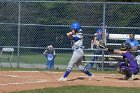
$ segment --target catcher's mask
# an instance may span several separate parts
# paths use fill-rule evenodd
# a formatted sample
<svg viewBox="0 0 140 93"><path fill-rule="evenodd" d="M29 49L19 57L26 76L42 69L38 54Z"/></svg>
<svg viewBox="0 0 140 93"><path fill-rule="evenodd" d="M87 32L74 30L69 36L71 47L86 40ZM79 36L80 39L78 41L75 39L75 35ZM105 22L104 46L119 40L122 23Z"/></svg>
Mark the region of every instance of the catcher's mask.
<svg viewBox="0 0 140 93"><path fill-rule="evenodd" d="M131 47L130 43L122 43L120 49L122 51L128 51L132 48Z"/></svg>

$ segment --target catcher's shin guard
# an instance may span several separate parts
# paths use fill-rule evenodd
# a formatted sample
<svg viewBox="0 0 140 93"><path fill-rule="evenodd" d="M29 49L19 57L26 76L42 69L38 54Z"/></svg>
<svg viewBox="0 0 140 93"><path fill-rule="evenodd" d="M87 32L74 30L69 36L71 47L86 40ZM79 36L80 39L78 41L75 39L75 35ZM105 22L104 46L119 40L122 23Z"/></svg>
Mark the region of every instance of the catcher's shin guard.
<svg viewBox="0 0 140 93"><path fill-rule="evenodd" d="M127 76L127 77L131 77L132 76L132 72L127 68L121 68L121 73Z"/></svg>
<svg viewBox="0 0 140 93"><path fill-rule="evenodd" d="M121 73L121 68L119 66L117 69L118 73Z"/></svg>

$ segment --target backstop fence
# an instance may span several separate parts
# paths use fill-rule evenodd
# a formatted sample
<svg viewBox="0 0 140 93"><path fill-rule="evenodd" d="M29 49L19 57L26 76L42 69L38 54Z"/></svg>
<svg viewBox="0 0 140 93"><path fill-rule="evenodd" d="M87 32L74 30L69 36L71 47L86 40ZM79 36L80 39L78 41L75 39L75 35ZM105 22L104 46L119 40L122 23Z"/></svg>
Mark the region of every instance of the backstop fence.
<svg viewBox="0 0 140 93"><path fill-rule="evenodd" d="M3 47L14 48L14 51L12 59L12 67L31 68L45 68L46 59L43 53L47 46L51 44L54 46L56 52L55 63L55 67L58 68L64 69L67 65L71 57L72 53L71 44L66 35L69 30L69 26L72 22L76 21L80 22L82 26L83 34L87 34L84 37L84 47L85 55L93 55L93 53L97 49L91 49L91 43L92 37L98 28L102 27L103 29L107 28L108 33L117 34L128 34L132 33L136 34L140 34L140 16L139 18L140 12L140 3L113 2L92 2L70 1L35 1L37 0L31 1L30 0L24 1L9 1L1 0L0 3L0 45L1 51ZM10 67L8 60L1 57L1 62L2 67ZM106 43L120 43L124 42L124 40L110 40ZM101 63L97 66L103 68L107 65L103 62L107 59L102 58ZM93 56L86 56L86 61L92 61ZM109 63L106 67L112 68L114 66ZM116 45L110 45L116 48L119 47ZM103 27L99 24L103 23Z"/></svg>

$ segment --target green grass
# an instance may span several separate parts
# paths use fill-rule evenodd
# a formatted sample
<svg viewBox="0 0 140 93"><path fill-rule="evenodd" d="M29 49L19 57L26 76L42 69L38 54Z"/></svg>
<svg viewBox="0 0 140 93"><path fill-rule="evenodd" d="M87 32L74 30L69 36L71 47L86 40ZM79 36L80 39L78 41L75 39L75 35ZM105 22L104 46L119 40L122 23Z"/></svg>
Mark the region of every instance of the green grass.
<svg viewBox="0 0 140 93"><path fill-rule="evenodd" d="M1 69L0 67L0 71L46 71L45 69L29 68L14 68L6 67L2 67ZM116 74L119 72L112 70L92 70L89 72L96 73L102 73L106 74L104 73L108 74L112 74L112 73ZM51 70L47 69L47 71L51 71L58 72L63 72L66 70L60 69L53 69ZM79 70L75 69L74 68L72 72L81 72Z"/></svg>
<svg viewBox="0 0 140 93"><path fill-rule="evenodd" d="M18 56L17 55L13 55L12 60L12 62L16 63L20 62L18 63L22 63L37 64L45 64L46 60L46 59L45 55L37 53L25 53L27 54L22 54ZM72 54L73 53L56 53L55 62L56 65L67 65L71 58ZM86 60L90 60L88 61L92 60L92 57L86 57ZM8 60L6 59L1 59L3 63L4 62L8 62ZM5 56L7 55L2 55Z"/></svg>
<svg viewBox="0 0 140 93"><path fill-rule="evenodd" d="M46 59L45 55L41 54L23 54L25 55L16 56L18 55L13 55L12 59L12 63L20 63L35 64L45 64L46 63ZM55 59L55 64L58 65L67 65L70 59L72 54L70 53L71 54L67 53L57 53ZM2 62L7 62L10 60L2 58L1 61ZM2 56L6 56L8 55L4 55Z"/></svg>
<svg viewBox="0 0 140 93"><path fill-rule="evenodd" d="M18 57L14 55L12 59L12 62L29 63L32 64L45 64L46 60L46 57L42 54L30 54L26 55L21 55ZM62 64L66 65L69 61L71 57L71 54L65 53L57 53L55 59L55 64L60 64L58 65Z"/></svg>
<svg viewBox="0 0 140 93"><path fill-rule="evenodd" d="M40 69L32 68L14 68L6 67L2 67L1 66L0 71L37 71L41 70L44 71L42 70L46 71L44 69Z"/></svg>
<svg viewBox="0 0 140 93"><path fill-rule="evenodd" d="M129 88L119 87L121 88L117 87L103 87L99 86L101 87L97 86L69 86L65 87L53 88L40 89L36 90L31 90L19 92L12 92L15 93L140 93L140 88Z"/></svg>
<svg viewBox="0 0 140 93"><path fill-rule="evenodd" d="M64 72L65 70L51 69L49 70L48 68L47 70L45 69L31 68L14 68L6 67L2 67L1 66L0 71L46 71L59 72ZM75 70L74 71L75 73Z"/></svg>

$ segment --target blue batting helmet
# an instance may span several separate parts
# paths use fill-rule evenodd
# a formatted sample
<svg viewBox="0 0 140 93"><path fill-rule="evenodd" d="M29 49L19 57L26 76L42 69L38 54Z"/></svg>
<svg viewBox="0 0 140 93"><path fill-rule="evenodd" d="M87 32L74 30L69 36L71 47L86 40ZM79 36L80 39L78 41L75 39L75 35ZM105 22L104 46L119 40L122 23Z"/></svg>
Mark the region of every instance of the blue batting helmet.
<svg viewBox="0 0 140 93"><path fill-rule="evenodd" d="M73 22L70 26L70 30L74 30L79 32L82 31L81 28L81 26L79 22Z"/></svg>

